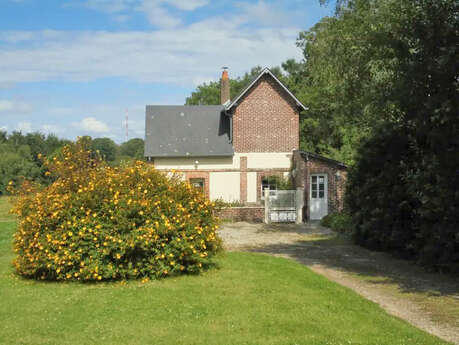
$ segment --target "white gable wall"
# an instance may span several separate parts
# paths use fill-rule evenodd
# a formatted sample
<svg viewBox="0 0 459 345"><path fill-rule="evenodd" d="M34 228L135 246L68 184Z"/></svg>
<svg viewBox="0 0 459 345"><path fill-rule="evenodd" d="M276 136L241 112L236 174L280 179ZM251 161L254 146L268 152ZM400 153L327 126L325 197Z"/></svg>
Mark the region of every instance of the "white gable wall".
<svg viewBox="0 0 459 345"><path fill-rule="evenodd" d="M240 157L247 157L247 169L289 169L291 165L291 160L292 152L279 153L267 152L265 153L235 153L233 157L163 157L155 158L154 161L155 168L161 170L165 169L168 170L172 169L179 170L201 170L240 169Z"/></svg>

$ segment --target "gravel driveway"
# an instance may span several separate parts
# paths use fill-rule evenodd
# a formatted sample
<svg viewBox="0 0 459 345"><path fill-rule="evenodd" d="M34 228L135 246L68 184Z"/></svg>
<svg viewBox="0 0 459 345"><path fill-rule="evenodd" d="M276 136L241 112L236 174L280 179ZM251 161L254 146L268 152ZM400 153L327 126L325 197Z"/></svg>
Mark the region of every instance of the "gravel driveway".
<svg viewBox="0 0 459 345"><path fill-rule="evenodd" d="M388 312L407 321L413 325L446 340L459 344L459 278L425 272L423 269L407 261L396 259L385 253L373 252L354 245L347 239L316 223L298 225L292 224L254 224L243 222L225 223L219 233L227 250L253 251L290 258L308 266L312 270L325 276L329 279L350 288L366 298L378 304Z"/></svg>

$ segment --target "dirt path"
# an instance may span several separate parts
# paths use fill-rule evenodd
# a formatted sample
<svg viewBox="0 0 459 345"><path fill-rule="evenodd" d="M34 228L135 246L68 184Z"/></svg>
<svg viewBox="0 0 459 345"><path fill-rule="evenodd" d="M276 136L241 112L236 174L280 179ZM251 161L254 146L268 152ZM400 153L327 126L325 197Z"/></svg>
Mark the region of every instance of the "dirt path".
<svg viewBox="0 0 459 345"><path fill-rule="evenodd" d="M300 225L270 225L241 223L226 223L220 232L226 248L230 250L241 250L259 252L290 258L306 265L314 271L323 275L329 279L354 290L361 295L378 304L389 313L401 318L417 327L448 341L459 344L459 279L438 274L428 273L409 262L395 259L388 254L369 251L354 245L346 239L315 223Z"/></svg>

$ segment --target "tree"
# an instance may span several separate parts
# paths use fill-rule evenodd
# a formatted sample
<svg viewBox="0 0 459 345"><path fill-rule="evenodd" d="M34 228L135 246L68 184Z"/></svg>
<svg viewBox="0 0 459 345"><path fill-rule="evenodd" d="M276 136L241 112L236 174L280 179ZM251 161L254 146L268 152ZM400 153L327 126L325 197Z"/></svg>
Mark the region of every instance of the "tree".
<svg viewBox="0 0 459 345"><path fill-rule="evenodd" d="M397 252L413 258L421 263L438 269L459 273L459 192L457 194L459 157L458 77L457 42L459 2L452 0L388 0L376 2L363 1L354 1L349 9L349 14L367 13L377 30L374 34L379 40L373 40L371 66L373 89L359 89L360 99L371 104L367 108L376 111L384 120L360 148L355 167L350 174L347 193L348 203L355 226L354 236L359 243L372 247Z"/></svg>
<svg viewBox="0 0 459 345"><path fill-rule="evenodd" d="M139 160L144 158L144 140L139 138L133 138L121 144L119 148L119 153L121 156L125 156Z"/></svg>
<svg viewBox="0 0 459 345"><path fill-rule="evenodd" d="M3 144L0 144L0 195L6 193L9 182L19 183L25 179L38 180L41 174L40 169L32 160L30 157L30 151L28 146L22 146L17 152L13 152L10 148Z"/></svg>
<svg viewBox="0 0 459 345"><path fill-rule="evenodd" d="M91 145L92 150L96 152L99 152L103 159L109 162L113 162L116 158L117 146L115 142L112 139L108 138L96 138L92 140Z"/></svg>

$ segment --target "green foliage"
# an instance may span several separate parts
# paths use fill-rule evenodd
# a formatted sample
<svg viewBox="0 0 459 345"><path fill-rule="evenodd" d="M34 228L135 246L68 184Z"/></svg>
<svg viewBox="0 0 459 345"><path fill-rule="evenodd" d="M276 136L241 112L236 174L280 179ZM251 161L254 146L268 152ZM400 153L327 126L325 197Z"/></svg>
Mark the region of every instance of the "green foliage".
<svg viewBox="0 0 459 345"><path fill-rule="evenodd" d="M145 159L144 158L144 140L139 138L134 138L122 143L119 147L119 155L121 156L133 158L139 160Z"/></svg>
<svg viewBox="0 0 459 345"><path fill-rule="evenodd" d="M91 149L96 152L99 152L102 158L108 162L112 162L116 159L117 147L116 143L111 139L109 138L96 138L92 140L91 145Z"/></svg>
<svg viewBox="0 0 459 345"><path fill-rule="evenodd" d="M266 179L270 185L275 185L278 191L279 190L289 190L294 189L293 184L291 178L277 175L270 175L263 178Z"/></svg>
<svg viewBox="0 0 459 345"><path fill-rule="evenodd" d="M198 86L196 91L192 92L192 95L186 99L185 105L220 105L220 81L212 81ZM230 79L230 98L234 99L244 88L248 86L253 79L261 72L262 68L263 67L257 66L252 68L250 72L246 73L241 77L238 77L234 79ZM282 73L280 67L275 67L270 70L277 76L282 78Z"/></svg>
<svg viewBox="0 0 459 345"><path fill-rule="evenodd" d="M218 199L214 200L213 200L216 209L219 210L225 208L236 207L240 207L245 206L243 205L245 204L240 201L226 201L221 198Z"/></svg>
<svg viewBox="0 0 459 345"><path fill-rule="evenodd" d="M50 154L56 150L59 146L67 142L59 139L53 135L45 136L39 133L29 133L25 135L19 132L14 132L9 135L5 132L0 132L0 195L5 194L7 185L9 181L13 181L18 182L25 179L32 180L42 183L46 183L48 179L44 174L42 162L39 158L40 153L46 154Z"/></svg>
<svg viewBox="0 0 459 345"><path fill-rule="evenodd" d="M17 256L14 262L17 272L23 276L37 279L90 281L120 279L153 278L179 274L200 272L210 264L210 258L220 249L220 241L216 234L218 226L213 216L213 204L191 186L177 177L170 178L139 161L130 166L115 168L109 166L89 149L90 141L83 138L76 143L64 147L61 154L46 165L56 180L46 188L36 187L28 183L23 184L15 201L15 211L20 221L15 237L15 250Z"/></svg>
<svg viewBox="0 0 459 345"><path fill-rule="evenodd" d="M386 123L368 140L360 147L357 162L349 177L347 195L347 203L353 216L356 241L371 248L393 251L440 270L459 272L459 194L456 189L459 184L458 168L459 164L459 136L457 60L457 19L454 14L459 7L456 1L415 0L411 1L386 1L386 21L391 30L391 38L384 43L391 51L396 61L390 70L392 90L390 96L400 115L394 124Z"/></svg>
<svg viewBox="0 0 459 345"><path fill-rule="evenodd" d="M352 221L350 215L346 213L342 212L333 213L329 214L323 218L320 222L322 226L328 227L334 231L341 233L352 233Z"/></svg>
<svg viewBox="0 0 459 345"><path fill-rule="evenodd" d="M11 180L17 182L24 179L42 184L47 185L54 180L45 174L46 171L43 165L43 160L39 157L44 156L49 158L58 157L63 146L70 143L70 140L60 139L53 134L47 135L38 132L25 134L16 131L9 134L0 130L0 195L5 194L7 183ZM84 137L89 143L93 152L99 151L100 155L113 166L120 165L124 163L143 159L143 139L132 139L125 143L123 143L119 146L109 138L97 138L93 139L88 136Z"/></svg>
<svg viewBox="0 0 459 345"><path fill-rule="evenodd" d="M3 151L0 143L0 195L6 192L6 190L10 181L14 181L15 183L19 183L27 178L36 179L34 180L40 179L41 175L40 168L26 155L21 155L20 153L16 153L8 151Z"/></svg>

